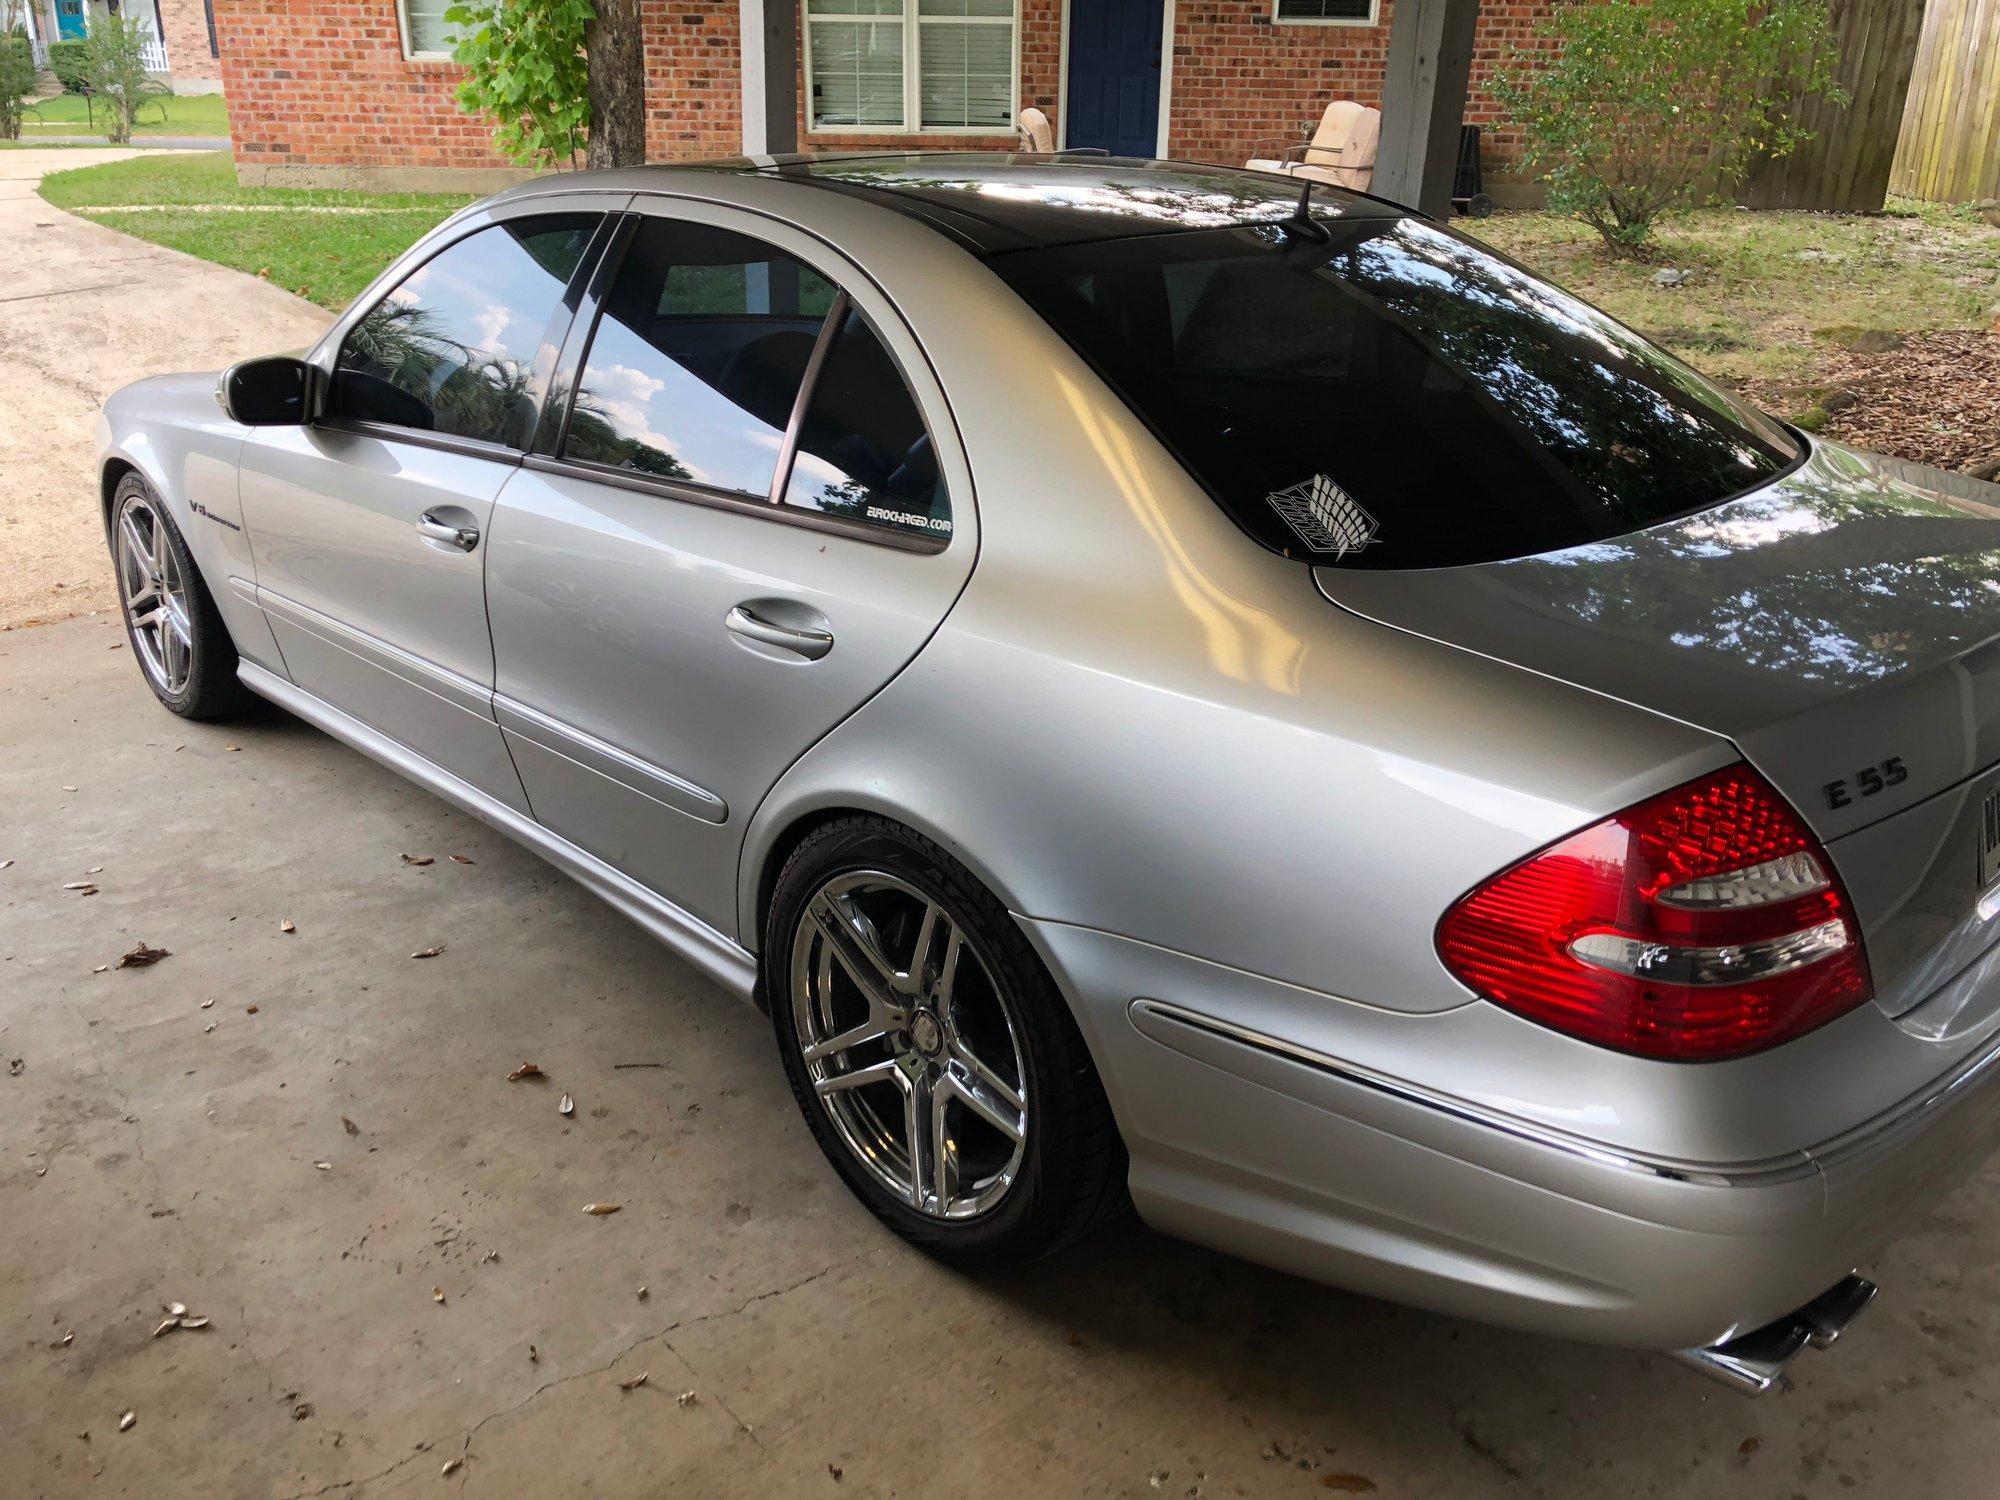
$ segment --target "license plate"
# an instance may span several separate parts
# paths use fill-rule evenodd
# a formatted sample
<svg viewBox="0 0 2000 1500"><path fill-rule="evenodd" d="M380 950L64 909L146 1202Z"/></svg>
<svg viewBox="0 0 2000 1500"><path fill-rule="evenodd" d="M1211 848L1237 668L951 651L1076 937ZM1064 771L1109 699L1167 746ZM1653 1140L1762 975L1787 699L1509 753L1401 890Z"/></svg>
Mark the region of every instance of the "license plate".
<svg viewBox="0 0 2000 1500"><path fill-rule="evenodd" d="M2000 789L1995 789L1986 796L1982 806L1980 834L1979 887L1983 892L2000 879Z"/></svg>

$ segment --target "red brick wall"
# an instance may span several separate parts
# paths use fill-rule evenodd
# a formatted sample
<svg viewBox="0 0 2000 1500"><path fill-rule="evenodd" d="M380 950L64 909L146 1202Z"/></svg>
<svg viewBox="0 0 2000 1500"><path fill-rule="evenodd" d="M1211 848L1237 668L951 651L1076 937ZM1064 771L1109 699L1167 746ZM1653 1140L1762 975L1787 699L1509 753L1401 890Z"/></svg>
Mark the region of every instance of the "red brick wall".
<svg viewBox="0 0 2000 1500"><path fill-rule="evenodd" d="M296 165L419 168L495 167L506 164L490 147L491 127L460 113L452 98L459 70L447 62L403 58L395 0L217 0L216 24L237 160L243 166Z"/></svg>
<svg viewBox="0 0 2000 1500"><path fill-rule="evenodd" d="M205 15L202 0L158 0L158 13L173 78L184 80L212 80L221 77L218 59L211 53Z"/></svg>
<svg viewBox="0 0 2000 1500"><path fill-rule="evenodd" d="M1301 127L1314 124L1327 103L1345 97L1380 108L1394 0L1383 0L1378 24L1366 27L1275 23L1273 0L1181 0L1176 12L1169 154L1180 158L1238 164L1250 157L1253 145L1273 139L1299 140ZM1476 41L1466 122L1486 127L1484 153L1490 165L1519 151L1519 133L1498 129L1498 109L1483 86L1513 45L1530 43L1535 19L1547 15L1551 0L1484 0Z"/></svg>
<svg viewBox="0 0 2000 1500"><path fill-rule="evenodd" d="M440 168L501 166L486 125L459 112L452 97L458 71L448 63L403 59L394 0L217 0L216 21L239 161L245 164ZM1241 163L1262 140L1293 139L1337 96L1379 105L1394 0L1383 0L1379 24L1368 27L1274 24L1272 0L1179 0L1175 21L1169 154L1183 159ZM732 155L741 149L740 38L735 0L644 0L649 76L647 144L656 161ZM1518 149L1518 136L1492 130L1498 112L1482 86L1513 43L1524 43L1552 0L1484 0L1467 120L1486 125L1489 166ZM1022 0L1021 100L1057 117L1060 91L1062 0ZM807 134L807 150L1006 147L1014 137Z"/></svg>

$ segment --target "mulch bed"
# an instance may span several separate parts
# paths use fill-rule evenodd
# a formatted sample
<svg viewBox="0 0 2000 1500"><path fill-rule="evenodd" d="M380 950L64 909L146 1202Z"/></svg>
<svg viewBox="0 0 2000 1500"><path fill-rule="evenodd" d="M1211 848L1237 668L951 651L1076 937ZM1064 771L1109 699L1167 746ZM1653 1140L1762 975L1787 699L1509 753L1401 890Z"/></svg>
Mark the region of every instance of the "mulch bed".
<svg viewBox="0 0 2000 1500"><path fill-rule="evenodd" d="M1853 446L1992 480L2000 471L2000 333L1942 331L1909 335L1899 347L1882 352L1866 353L1838 347L1830 349L1820 373L1822 383L1834 391L1823 403L1829 414L1824 435Z"/></svg>

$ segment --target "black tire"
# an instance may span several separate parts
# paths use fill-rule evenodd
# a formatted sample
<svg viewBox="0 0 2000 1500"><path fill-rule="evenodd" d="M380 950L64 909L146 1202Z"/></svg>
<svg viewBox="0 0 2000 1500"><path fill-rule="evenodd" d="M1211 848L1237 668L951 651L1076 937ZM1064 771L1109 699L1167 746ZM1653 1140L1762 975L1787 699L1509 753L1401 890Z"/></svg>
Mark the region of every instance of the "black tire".
<svg viewBox="0 0 2000 1500"><path fill-rule="evenodd" d="M943 1261L968 1271L1006 1265L1049 1253L1089 1231L1125 1205L1127 1158L1099 1078L1068 1005L1008 912L967 870L932 842L885 818L852 815L816 828L791 855L776 882L763 934L762 979L780 1051L795 1098L820 1147L852 1191L893 1231ZM939 1217L892 1191L844 1136L833 1106L821 1099L806 1061L794 985L795 944L813 898L865 872L884 873L938 907L978 962L956 986L974 996L945 1002L954 1017L970 1003L1004 1009L1025 1118L1015 1173L992 1206L962 1218ZM961 1137L988 1131L1000 1150L1008 1149L1006 1138L958 1108L949 1156L964 1163ZM907 892L877 889L872 897L864 883L854 900L906 900ZM955 1020L938 1046L955 1056L961 1033ZM896 1035L914 1054L918 1021ZM860 1046L832 1055L848 1068L850 1056L869 1056ZM912 1154L907 1175L921 1178ZM909 973L928 968L913 956ZM808 1026L818 1025L807 999ZM884 946L898 946L883 927Z"/></svg>
<svg viewBox="0 0 2000 1500"><path fill-rule="evenodd" d="M186 719L207 720L239 712L254 700L238 679L238 652L186 543L163 502L140 475L130 472L118 483L112 499L108 537L130 649L145 681L164 708ZM133 602L136 590L149 584L156 598L163 584L170 585L179 610L172 625L137 623ZM148 553L158 553L164 566L149 572L139 560L141 551L127 552L121 543L121 529L130 524L142 531ZM173 627L174 645L162 647L160 631ZM168 653L185 652L185 662Z"/></svg>

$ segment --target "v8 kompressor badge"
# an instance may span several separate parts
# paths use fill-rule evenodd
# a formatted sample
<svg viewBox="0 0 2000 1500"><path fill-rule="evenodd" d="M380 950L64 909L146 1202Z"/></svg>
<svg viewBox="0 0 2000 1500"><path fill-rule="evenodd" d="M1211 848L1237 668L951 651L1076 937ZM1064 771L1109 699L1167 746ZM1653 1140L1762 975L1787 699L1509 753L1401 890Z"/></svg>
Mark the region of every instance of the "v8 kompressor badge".
<svg viewBox="0 0 2000 1500"><path fill-rule="evenodd" d="M1300 484L1269 494L1268 501L1310 550L1339 558L1374 543L1378 529L1378 522L1335 482L1321 473Z"/></svg>

